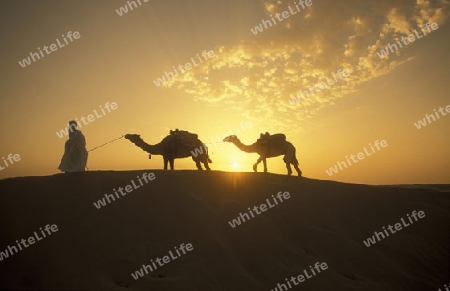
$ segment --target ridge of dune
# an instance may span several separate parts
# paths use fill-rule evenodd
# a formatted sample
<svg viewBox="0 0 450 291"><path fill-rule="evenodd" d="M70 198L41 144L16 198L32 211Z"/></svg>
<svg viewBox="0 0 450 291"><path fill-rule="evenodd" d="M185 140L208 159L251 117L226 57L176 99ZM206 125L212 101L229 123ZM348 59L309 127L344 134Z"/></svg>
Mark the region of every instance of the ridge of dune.
<svg viewBox="0 0 450 291"><path fill-rule="evenodd" d="M27 290L51 289L56 290L276 290L277 284L286 283L285 279L302 274L317 262L327 264L328 268L288 290L437 290L450 282L450 198L447 192L421 187L374 186L333 182L263 173L233 173L223 172L141 170L137 171L94 171L78 174L60 174L51 176L13 178L0 181L1 226L0 253L17 240L26 239L42 226L56 224L59 231L0 261L0 289ZM136 280L130 275L152 260L183 244L192 244L192 250ZM368 247L362 242L389 225L395 224L414 211L424 211L425 217ZM252 207L261 204L279 192L289 192L290 198L233 228L228 223ZM93 204L104 196L140 177L145 173L154 173L155 179L98 209Z"/></svg>

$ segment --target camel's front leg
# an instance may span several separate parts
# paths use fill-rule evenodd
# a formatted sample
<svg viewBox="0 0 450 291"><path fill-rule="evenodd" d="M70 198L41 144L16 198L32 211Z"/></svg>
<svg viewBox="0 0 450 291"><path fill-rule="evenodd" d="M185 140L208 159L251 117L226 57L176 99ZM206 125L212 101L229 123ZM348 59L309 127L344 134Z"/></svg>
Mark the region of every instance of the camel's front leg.
<svg viewBox="0 0 450 291"><path fill-rule="evenodd" d="M303 176L302 175L302 172L298 166L298 164L293 164L295 169L296 169L297 172L299 177Z"/></svg>
<svg viewBox="0 0 450 291"><path fill-rule="evenodd" d="M253 169L256 173L257 171L257 167L260 162L261 164L261 161L265 160L260 156L256 162L253 166Z"/></svg>
<svg viewBox="0 0 450 291"><path fill-rule="evenodd" d="M267 169L267 165L266 158L263 158L262 162L263 161L264 168L264 172L265 172L269 171Z"/></svg>
<svg viewBox="0 0 450 291"><path fill-rule="evenodd" d="M199 160L195 160L196 166L198 170L203 170L203 169Z"/></svg>
<svg viewBox="0 0 450 291"><path fill-rule="evenodd" d="M208 161L204 162L203 161L204 167L205 165L206 170L211 171L211 169L208 164Z"/></svg>
<svg viewBox="0 0 450 291"><path fill-rule="evenodd" d="M169 159L170 166L170 170L174 170L174 158L170 158L172 159Z"/></svg>
<svg viewBox="0 0 450 291"><path fill-rule="evenodd" d="M286 167L288 171L288 176L291 176L292 172L291 166L289 162L284 163L286 164Z"/></svg>
<svg viewBox="0 0 450 291"><path fill-rule="evenodd" d="M164 170L167 170L168 163L168 159L165 157L163 157L164 165Z"/></svg>

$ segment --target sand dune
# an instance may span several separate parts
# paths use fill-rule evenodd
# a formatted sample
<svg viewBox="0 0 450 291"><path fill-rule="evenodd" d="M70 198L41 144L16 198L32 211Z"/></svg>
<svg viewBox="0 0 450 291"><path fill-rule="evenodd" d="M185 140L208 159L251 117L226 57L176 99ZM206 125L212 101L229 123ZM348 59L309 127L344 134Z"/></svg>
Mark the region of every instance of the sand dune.
<svg viewBox="0 0 450 291"><path fill-rule="evenodd" d="M57 231L0 262L0 289L37 290L41 289L62 290L204 290L277 290L277 283L286 283L285 278L297 277L317 262L327 264L328 269L288 290L437 290L450 282L450 198L446 190L448 186L393 187L358 185L260 173L241 173L149 170L122 172L88 172L83 174L17 178L0 181L1 225L0 252L15 244L15 240L26 239L42 226L55 224L59 227ZM228 222L249 208L259 204L281 191L290 193L289 199L234 228ZM182 243L192 243L192 250L136 280L130 275L153 259L164 256ZM425 212L425 217L369 247L362 242L389 225L395 224L415 210ZM98 209L92 204L114 189L130 184L145 172L155 174L154 180Z"/></svg>

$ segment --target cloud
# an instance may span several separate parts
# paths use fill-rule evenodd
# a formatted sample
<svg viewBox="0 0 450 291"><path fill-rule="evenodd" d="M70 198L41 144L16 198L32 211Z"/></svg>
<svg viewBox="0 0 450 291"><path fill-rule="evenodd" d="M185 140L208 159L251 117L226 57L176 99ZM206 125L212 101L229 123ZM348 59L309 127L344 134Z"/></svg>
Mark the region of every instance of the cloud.
<svg viewBox="0 0 450 291"><path fill-rule="evenodd" d="M396 67L414 58L407 50L400 50L386 58L380 59L376 52L394 42L396 38L406 36L429 21L442 25L448 17L447 9L450 4L448 0L431 1L419 0L415 4L408 0L372 0L363 2L355 0L313 2L313 5L254 36L248 27L249 38L231 46L219 46L214 50L216 58L210 60L201 67L196 68L166 83L166 87L180 89L193 96L198 101L232 107L255 122L270 123L271 127L286 128L286 123L279 121L287 119L298 122L306 121L323 108L334 104L336 100L355 91L356 86L384 74L388 73ZM335 74L340 69L345 69L350 72L350 76L295 105L289 103L290 96L297 96L300 90L305 91ZM278 0L265 0L262 4L267 14L265 19L288 10L292 3Z"/></svg>

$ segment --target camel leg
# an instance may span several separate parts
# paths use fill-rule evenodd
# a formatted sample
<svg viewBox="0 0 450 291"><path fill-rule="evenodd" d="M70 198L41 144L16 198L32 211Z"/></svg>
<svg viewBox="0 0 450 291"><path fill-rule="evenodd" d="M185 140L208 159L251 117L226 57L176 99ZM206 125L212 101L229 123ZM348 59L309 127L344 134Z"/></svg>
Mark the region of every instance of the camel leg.
<svg viewBox="0 0 450 291"><path fill-rule="evenodd" d="M288 171L288 176L291 176L292 175L292 171L291 166L289 162L284 163L286 164L286 167Z"/></svg>
<svg viewBox="0 0 450 291"><path fill-rule="evenodd" d="M174 158L170 158L172 159L169 159L170 166L170 170L174 170Z"/></svg>
<svg viewBox="0 0 450 291"><path fill-rule="evenodd" d="M267 165L266 158L265 158L261 161L263 161L264 168L264 172L265 172L269 171L267 169Z"/></svg>
<svg viewBox="0 0 450 291"><path fill-rule="evenodd" d="M299 177L300 177L302 176L302 172L299 168L298 163L295 163L293 164L295 169L297 172Z"/></svg>
<svg viewBox="0 0 450 291"><path fill-rule="evenodd" d="M199 160L196 160L195 162L198 170L203 170L203 169Z"/></svg>
<svg viewBox="0 0 450 291"><path fill-rule="evenodd" d="M164 163L164 170L167 170L168 163L168 159L165 157L163 157Z"/></svg>
<svg viewBox="0 0 450 291"><path fill-rule="evenodd" d="M265 160L265 158L262 158L261 155L253 166L253 169L256 173L257 171L257 167L261 161ZM265 171L267 171L266 166L265 167Z"/></svg>
<svg viewBox="0 0 450 291"><path fill-rule="evenodd" d="M209 166L208 161L207 159L204 163L203 161L204 167L205 165L206 170L210 171L211 169Z"/></svg>

